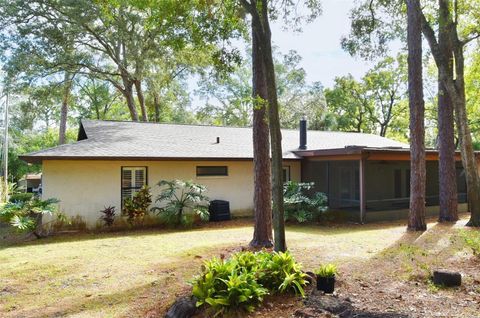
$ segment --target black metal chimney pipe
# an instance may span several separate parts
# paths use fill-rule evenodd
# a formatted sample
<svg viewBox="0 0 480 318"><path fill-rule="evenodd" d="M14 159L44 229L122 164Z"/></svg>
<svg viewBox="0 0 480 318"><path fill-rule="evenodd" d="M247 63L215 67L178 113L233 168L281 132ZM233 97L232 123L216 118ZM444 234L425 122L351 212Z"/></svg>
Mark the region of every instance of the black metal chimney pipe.
<svg viewBox="0 0 480 318"><path fill-rule="evenodd" d="M306 118L302 118L300 121L300 142L299 149L307 149L307 122Z"/></svg>

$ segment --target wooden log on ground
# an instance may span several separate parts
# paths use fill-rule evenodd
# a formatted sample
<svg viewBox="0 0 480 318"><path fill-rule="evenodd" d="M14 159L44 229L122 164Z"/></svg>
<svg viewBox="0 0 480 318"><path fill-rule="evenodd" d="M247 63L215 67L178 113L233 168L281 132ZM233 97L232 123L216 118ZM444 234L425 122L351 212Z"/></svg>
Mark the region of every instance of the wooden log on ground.
<svg viewBox="0 0 480 318"><path fill-rule="evenodd" d="M452 287L461 286L461 274L457 272L452 272L441 270L437 270L433 272L433 281L435 285L438 285L448 287Z"/></svg>

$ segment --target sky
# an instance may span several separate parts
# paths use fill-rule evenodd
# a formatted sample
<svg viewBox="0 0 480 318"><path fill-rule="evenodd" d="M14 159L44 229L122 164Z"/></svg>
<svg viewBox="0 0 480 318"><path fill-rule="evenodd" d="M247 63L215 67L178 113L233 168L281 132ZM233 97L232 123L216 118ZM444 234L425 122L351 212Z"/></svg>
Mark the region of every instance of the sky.
<svg viewBox="0 0 480 318"><path fill-rule="evenodd" d="M354 5L354 0L322 0L323 14L313 22L304 26L302 33L288 32L282 29L281 23L276 23L272 25L272 38L274 45L278 46L280 52L285 53L292 49L297 51L303 59L301 65L305 70L307 74L307 79L309 82L320 81L324 87L332 87L334 83L334 78L338 76L346 75L350 73L356 78L361 77L372 65L359 58L354 58L341 49L340 40L343 36L348 35L350 30L350 11Z"/></svg>
<svg viewBox="0 0 480 318"><path fill-rule="evenodd" d="M350 31L350 11L354 6L355 0L322 0L323 13L315 21L304 25L301 32L286 31L282 27L281 21L273 22L271 26L272 30L272 44L278 48L278 52L284 54L291 50L296 50L302 58L300 65L306 71L308 83L320 81L323 86L329 88L333 87L335 77L351 74L357 79L361 78L373 65L373 64L352 56L342 50L340 43L342 36L347 36ZM204 105L204 101L199 98L200 97L192 93L192 105L194 109ZM191 90L195 91L197 79L190 81L189 85ZM236 43L235 45L239 47L240 53L245 51L245 44Z"/></svg>

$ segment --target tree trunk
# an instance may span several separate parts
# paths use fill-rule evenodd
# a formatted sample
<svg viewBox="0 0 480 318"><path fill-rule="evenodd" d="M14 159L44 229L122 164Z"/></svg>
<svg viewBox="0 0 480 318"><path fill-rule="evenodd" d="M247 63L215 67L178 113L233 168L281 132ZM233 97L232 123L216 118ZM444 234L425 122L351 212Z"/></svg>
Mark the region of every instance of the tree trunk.
<svg viewBox="0 0 480 318"><path fill-rule="evenodd" d="M439 222L453 222L458 220L458 209L455 154L454 125L454 114L453 105L443 84L439 75L438 92L438 122L439 146ZM449 36L448 23L450 16L448 4L444 0L439 0L439 27L438 38L439 48L448 63L448 72L453 75L453 59L451 43Z"/></svg>
<svg viewBox="0 0 480 318"><path fill-rule="evenodd" d="M269 132L266 109L268 97L267 84L265 74L265 68L262 53L259 48L258 37L252 29L252 56L253 92L252 96L254 105L253 116L254 182L254 215L255 221L253 238L249 245L253 247L264 247L268 248L273 246L272 230L271 175Z"/></svg>
<svg viewBox="0 0 480 318"><path fill-rule="evenodd" d="M407 26L408 62L408 83L410 114L410 151L411 162L410 207L408 225L408 230L413 231L422 231L426 230L425 216L426 170L425 152L424 111L423 87L422 68L422 43L420 5L419 0L406 0L408 21Z"/></svg>
<svg viewBox="0 0 480 318"><path fill-rule="evenodd" d="M460 140L460 145L462 156L462 161L466 176L467 186L468 206L472 215L466 226L471 226L480 227L480 180L479 180L477 163L473 147L472 139L467 116L465 91L464 76L464 56L463 47L457 40L454 48L455 64L456 78L454 82L458 93L454 103L455 108L457 128Z"/></svg>
<svg viewBox="0 0 480 318"><path fill-rule="evenodd" d="M154 117L155 122L160 122L160 103L158 94L155 91L153 94L153 100L155 115L155 119Z"/></svg>
<svg viewBox="0 0 480 318"><path fill-rule="evenodd" d="M441 53L433 30L423 14L420 8L418 8L419 13L422 14L422 30L428 42L436 63L442 83L449 96L454 108L462 158L462 162L466 175L468 203L471 214L471 218L466 226L480 226L480 186L475 155L473 149L471 134L467 119L464 77L464 44L459 40L455 24L450 14L448 24L450 38L455 61L455 78L448 69L449 61ZM445 2L445 7L450 8L450 0L440 0Z"/></svg>
<svg viewBox="0 0 480 318"><path fill-rule="evenodd" d="M132 121L137 121L139 120L135 102L133 95L133 82L127 79L123 78L122 77L124 85L124 90L123 88L122 93L126 99L128 108L129 109Z"/></svg>
<svg viewBox="0 0 480 318"><path fill-rule="evenodd" d="M283 164L280 126L274 67L271 43L271 32L268 17L268 0L251 1L241 0L242 5L251 15L252 30L258 40L258 50L264 63L268 97L268 111L272 160L272 201L273 213L274 235L274 249L277 251L286 251L284 215L283 190Z"/></svg>
<svg viewBox="0 0 480 318"><path fill-rule="evenodd" d="M142 88L141 81L142 80L135 80L134 83L137 95L137 96L140 106L142 121L147 122L148 122L148 116L146 108L145 101Z"/></svg>
<svg viewBox="0 0 480 318"><path fill-rule="evenodd" d="M71 75L69 72L65 72L64 81L64 88L61 109L61 114L59 132L59 140L58 144L60 145L65 144L66 140L66 134L68 114L68 106L70 98L72 84L72 80Z"/></svg>
<svg viewBox="0 0 480 318"><path fill-rule="evenodd" d="M384 137L386 136L387 124L381 124L380 127L381 127L380 132L380 136Z"/></svg>
<svg viewBox="0 0 480 318"><path fill-rule="evenodd" d="M268 0L262 0L262 9L261 16L263 28L263 37L261 42L261 49L265 66L268 95L268 107L272 160L272 200L274 231L274 247L275 251L286 251L285 227L284 214L283 185L283 174L282 141L279 116L279 112L276 83L271 41L271 32L269 24L268 11Z"/></svg>

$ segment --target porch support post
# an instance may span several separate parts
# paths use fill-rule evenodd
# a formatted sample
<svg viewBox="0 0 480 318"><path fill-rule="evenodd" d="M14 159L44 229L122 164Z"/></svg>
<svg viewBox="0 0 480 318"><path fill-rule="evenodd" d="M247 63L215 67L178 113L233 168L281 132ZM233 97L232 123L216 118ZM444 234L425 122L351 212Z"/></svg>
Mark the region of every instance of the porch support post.
<svg viewBox="0 0 480 318"><path fill-rule="evenodd" d="M363 224L365 223L366 209L366 201L365 180L365 167L366 159L362 155L362 159L359 160L359 184L360 206L360 223Z"/></svg>

